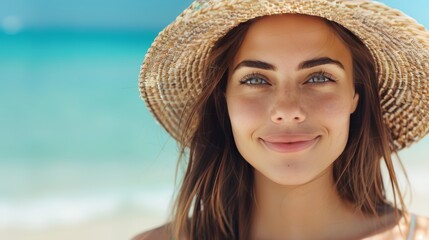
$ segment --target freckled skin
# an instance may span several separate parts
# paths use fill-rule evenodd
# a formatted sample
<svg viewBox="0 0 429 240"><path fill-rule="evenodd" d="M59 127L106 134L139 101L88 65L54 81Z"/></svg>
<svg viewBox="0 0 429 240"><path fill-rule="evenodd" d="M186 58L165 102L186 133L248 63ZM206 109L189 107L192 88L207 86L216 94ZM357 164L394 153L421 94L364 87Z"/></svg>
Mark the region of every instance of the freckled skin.
<svg viewBox="0 0 429 240"><path fill-rule="evenodd" d="M241 154L255 169L255 179L262 177L282 185L302 185L328 173L332 174L332 164L342 152L347 142L350 116L356 109L359 97L354 89L352 75L352 57L346 46L322 20L313 17L293 15L283 15L263 18L252 24L240 48L231 65L227 83L226 98L234 137L237 147ZM318 138L315 144L301 151L282 153L268 148L261 139L278 134L292 134L316 136ZM325 64L303 69L297 67L304 61L321 57L328 57L341 62L344 68L334 64ZM231 70L244 60L256 60L272 64L276 69L270 70L246 66ZM321 72L336 80L321 84L307 82L312 75ZM252 74L264 79L267 84L250 85L242 84L242 80Z"/></svg>

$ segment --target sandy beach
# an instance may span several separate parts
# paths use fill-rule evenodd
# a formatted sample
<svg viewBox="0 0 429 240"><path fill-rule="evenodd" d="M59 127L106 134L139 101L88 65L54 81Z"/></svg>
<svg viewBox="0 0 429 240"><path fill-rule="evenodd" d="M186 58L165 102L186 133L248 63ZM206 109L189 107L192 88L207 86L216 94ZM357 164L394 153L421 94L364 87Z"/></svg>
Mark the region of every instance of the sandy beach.
<svg viewBox="0 0 429 240"><path fill-rule="evenodd" d="M0 229L0 239L7 240L60 240L77 240L75 239L84 240L94 240L98 239L103 240L110 240L129 239L141 232L161 224L165 221L165 217L161 216L162 214L151 216L146 216L143 213L138 212L134 213L119 213L106 216L102 216L77 224L64 225L60 224L52 226L48 228L34 229L29 229L16 227L5 229Z"/></svg>

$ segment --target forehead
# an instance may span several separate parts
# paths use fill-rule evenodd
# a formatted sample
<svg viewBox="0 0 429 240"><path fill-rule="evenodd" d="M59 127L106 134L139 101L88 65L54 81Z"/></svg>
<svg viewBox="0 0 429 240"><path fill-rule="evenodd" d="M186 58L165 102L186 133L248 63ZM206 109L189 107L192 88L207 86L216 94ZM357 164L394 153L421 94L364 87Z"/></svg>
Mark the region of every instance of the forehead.
<svg viewBox="0 0 429 240"><path fill-rule="evenodd" d="M292 60L301 61L305 59L324 56L328 56L341 59L352 57L347 46L331 27L322 18L305 15L288 14L263 17L255 20L250 26L236 56L235 60L239 60L242 58L263 58L268 61L273 62L293 58Z"/></svg>

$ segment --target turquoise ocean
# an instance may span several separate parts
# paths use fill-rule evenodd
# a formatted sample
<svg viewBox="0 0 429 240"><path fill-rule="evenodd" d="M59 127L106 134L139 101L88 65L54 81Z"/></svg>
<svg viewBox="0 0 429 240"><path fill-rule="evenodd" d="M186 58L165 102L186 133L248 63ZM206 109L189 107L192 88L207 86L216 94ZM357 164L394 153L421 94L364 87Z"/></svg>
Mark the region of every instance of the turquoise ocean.
<svg viewBox="0 0 429 240"><path fill-rule="evenodd" d="M60 31L48 31L22 32L12 35L0 34L0 231L9 228L48 228L56 225L77 223L117 212L136 211L144 214L159 213L169 205L173 186L177 156L175 143L158 125L139 96L137 81L140 65L148 48L159 30L135 32L110 32Z"/></svg>

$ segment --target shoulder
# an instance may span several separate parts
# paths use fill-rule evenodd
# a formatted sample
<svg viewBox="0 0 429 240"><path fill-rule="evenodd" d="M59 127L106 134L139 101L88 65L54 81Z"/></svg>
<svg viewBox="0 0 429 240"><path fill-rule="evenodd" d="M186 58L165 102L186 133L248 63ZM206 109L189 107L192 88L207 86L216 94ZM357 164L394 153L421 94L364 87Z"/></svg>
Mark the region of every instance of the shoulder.
<svg viewBox="0 0 429 240"><path fill-rule="evenodd" d="M412 236L411 240L412 239L420 239L429 240L429 218L427 217L420 216L416 215L412 214L414 215L411 215L410 224L410 237Z"/></svg>
<svg viewBox="0 0 429 240"><path fill-rule="evenodd" d="M398 221L392 226L390 224L374 235L365 238L365 240L386 240L395 239L418 240L429 240L429 218L409 213L407 213L398 220L400 221L394 220L392 221ZM388 218L395 219L395 216L389 215ZM389 220L383 219L383 221L392 222Z"/></svg>
<svg viewBox="0 0 429 240"><path fill-rule="evenodd" d="M131 239L134 240L171 240L171 234L169 234L169 224L168 226L167 224L154 229L152 229L150 230L139 234L133 238Z"/></svg>

